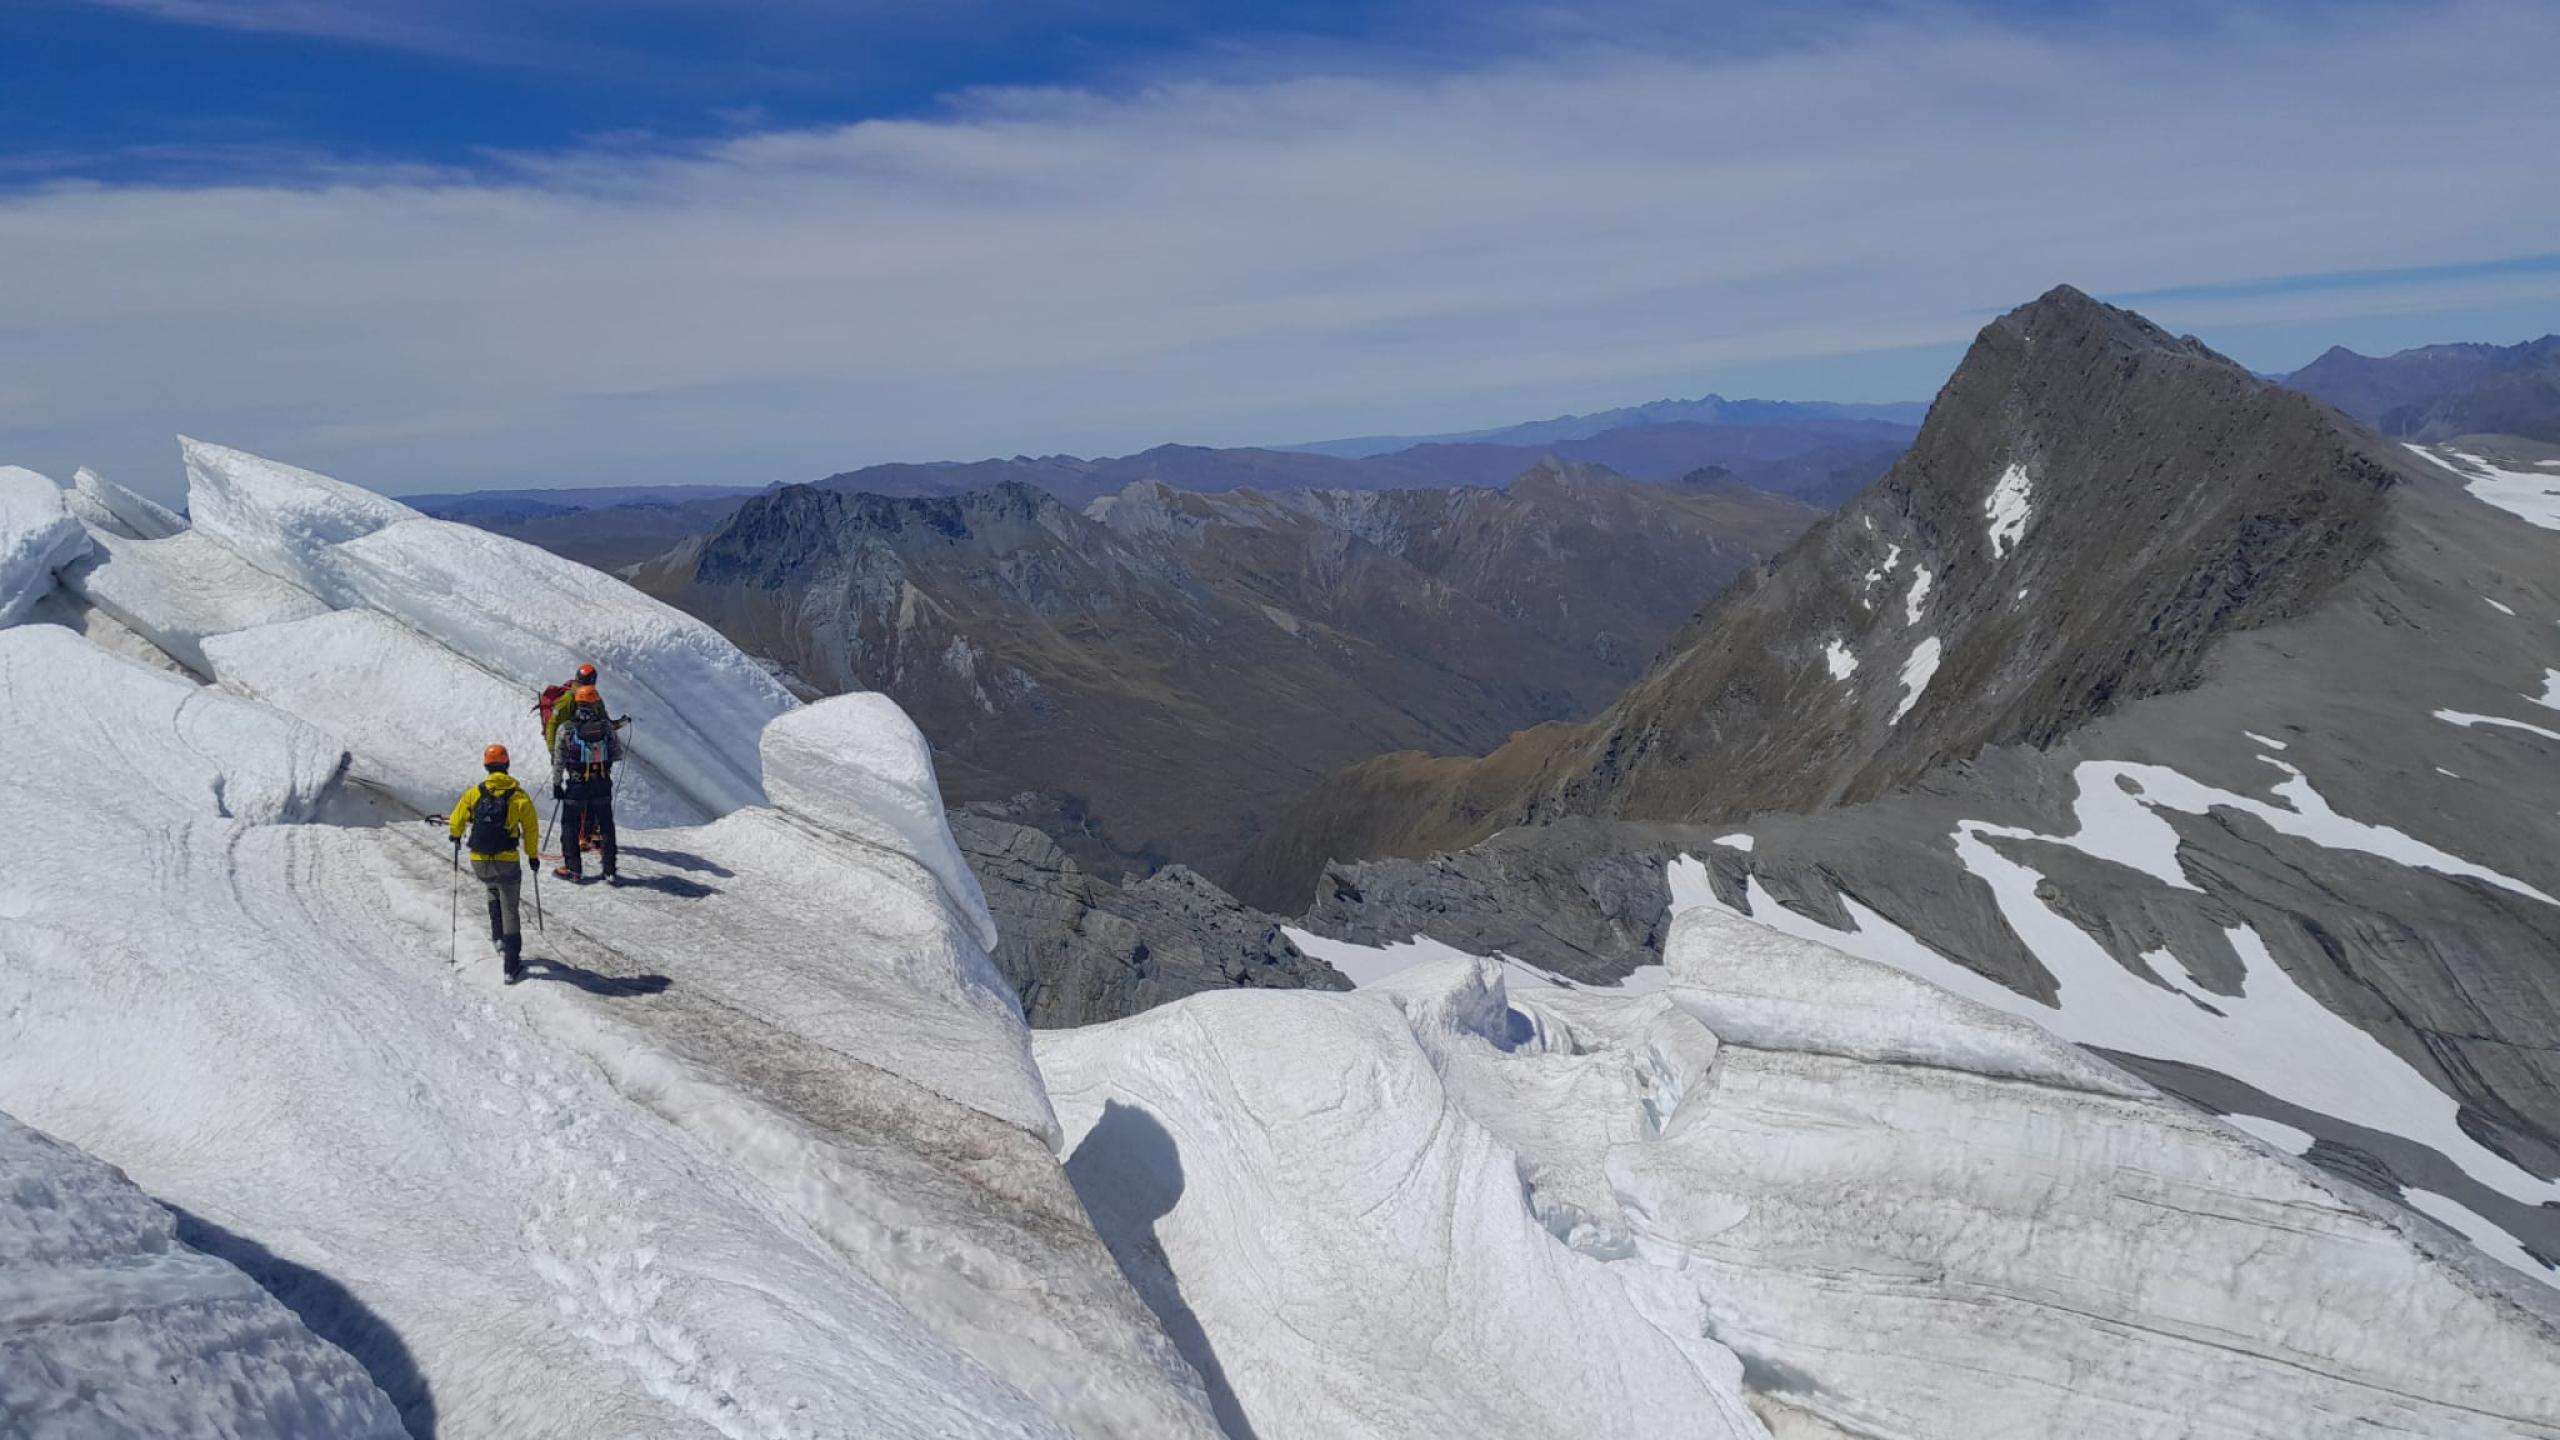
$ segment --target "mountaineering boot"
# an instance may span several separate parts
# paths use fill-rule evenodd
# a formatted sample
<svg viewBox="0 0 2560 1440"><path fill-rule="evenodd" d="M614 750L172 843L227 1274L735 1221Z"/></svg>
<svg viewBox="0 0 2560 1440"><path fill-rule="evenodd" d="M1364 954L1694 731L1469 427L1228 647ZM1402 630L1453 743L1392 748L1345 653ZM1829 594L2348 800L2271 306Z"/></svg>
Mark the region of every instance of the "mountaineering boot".
<svg viewBox="0 0 2560 1440"><path fill-rule="evenodd" d="M578 871L572 869L565 865L554 867L552 872L555 877L575 883L583 883L583 875Z"/></svg>
<svg viewBox="0 0 2560 1440"><path fill-rule="evenodd" d="M523 969L521 958L521 936L509 936L503 942L503 978L505 984L512 985L522 979Z"/></svg>

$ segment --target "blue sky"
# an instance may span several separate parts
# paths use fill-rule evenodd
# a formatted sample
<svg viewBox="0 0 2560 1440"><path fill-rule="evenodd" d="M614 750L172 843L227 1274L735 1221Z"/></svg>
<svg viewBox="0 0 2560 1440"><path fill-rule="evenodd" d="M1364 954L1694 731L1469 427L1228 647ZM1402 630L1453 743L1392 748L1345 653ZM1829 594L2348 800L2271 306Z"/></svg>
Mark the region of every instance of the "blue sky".
<svg viewBox="0 0 2560 1440"><path fill-rule="evenodd" d="M1859 400L1928 395L1984 320L2062 280L2133 305L2262 369L2291 368L2334 342L2369 350L2560 331L2560 108L2560 8L2526 0L2021 6L1920 3L1262 4L801 0L709 5L666 0L9 0L0 25L0 457L60 473L79 462L169 495L178 430L253 448L393 491L505 485L799 479L876 460L1454 429L1697 392Z"/></svg>

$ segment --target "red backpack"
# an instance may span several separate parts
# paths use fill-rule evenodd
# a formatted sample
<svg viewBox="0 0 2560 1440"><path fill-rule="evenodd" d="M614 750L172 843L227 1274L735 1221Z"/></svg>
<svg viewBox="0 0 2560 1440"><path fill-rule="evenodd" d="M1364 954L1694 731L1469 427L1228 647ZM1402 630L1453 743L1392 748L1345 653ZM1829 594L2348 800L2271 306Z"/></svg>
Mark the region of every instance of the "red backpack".
<svg viewBox="0 0 2560 1440"><path fill-rule="evenodd" d="M547 729L550 717L559 698L572 688L566 684L553 684L542 690L534 710Z"/></svg>

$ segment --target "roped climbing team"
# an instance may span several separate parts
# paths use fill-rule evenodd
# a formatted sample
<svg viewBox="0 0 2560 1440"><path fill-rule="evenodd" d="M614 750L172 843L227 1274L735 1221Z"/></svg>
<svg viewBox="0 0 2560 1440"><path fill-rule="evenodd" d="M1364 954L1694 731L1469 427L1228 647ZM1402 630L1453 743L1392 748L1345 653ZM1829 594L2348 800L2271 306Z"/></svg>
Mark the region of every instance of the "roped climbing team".
<svg viewBox="0 0 2560 1440"><path fill-rule="evenodd" d="M609 715L598 688L596 667L582 663L571 682L546 688L536 702L551 763L560 857L554 876L584 884L582 852L591 848L598 853L600 878L618 885L612 773L622 757L622 732L629 722ZM515 984L523 975L520 897L523 876L516 867L539 871L541 830L533 800L510 773L511 757L504 743L492 743L483 751L484 778L461 795L447 820L458 870L467 845L471 871L486 891L491 940L502 957L505 983Z"/></svg>

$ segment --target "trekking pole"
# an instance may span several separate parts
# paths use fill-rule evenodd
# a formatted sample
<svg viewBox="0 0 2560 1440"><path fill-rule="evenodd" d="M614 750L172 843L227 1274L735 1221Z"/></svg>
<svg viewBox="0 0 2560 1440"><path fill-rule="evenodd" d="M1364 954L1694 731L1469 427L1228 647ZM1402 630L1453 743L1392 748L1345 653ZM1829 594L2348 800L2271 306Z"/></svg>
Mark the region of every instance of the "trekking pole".
<svg viewBox="0 0 2560 1440"><path fill-rule="evenodd" d="M452 843L452 882L449 893L449 963L458 968L459 964L458 943L458 914L460 837L455 837Z"/></svg>
<svg viewBox="0 0 2560 1440"><path fill-rule="evenodd" d="M534 908L536 913L538 933L547 933L543 918L543 911L540 890L540 879L542 871L538 850L532 867Z"/></svg>

